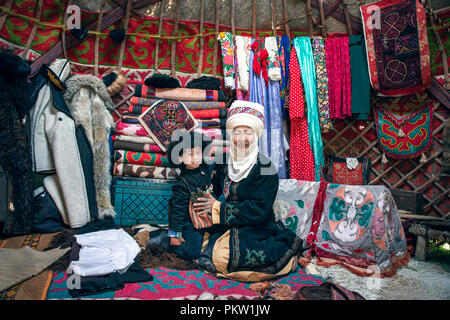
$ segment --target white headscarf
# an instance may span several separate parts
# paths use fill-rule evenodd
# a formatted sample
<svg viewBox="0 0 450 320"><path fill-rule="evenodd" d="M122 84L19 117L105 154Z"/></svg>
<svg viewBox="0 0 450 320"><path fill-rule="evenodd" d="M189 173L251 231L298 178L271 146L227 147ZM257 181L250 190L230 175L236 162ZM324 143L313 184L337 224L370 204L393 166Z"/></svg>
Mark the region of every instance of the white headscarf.
<svg viewBox="0 0 450 320"><path fill-rule="evenodd" d="M257 160L259 151L258 142L263 132L265 123L264 114L264 107L260 104L246 101L236 100L231 106L228 115L226 126L230 140L230 161L228 164L228 175L233 182L238 182L247 177ZM240 151L235 145L233 141L234 128L239 127L240 126L245 126L251 128L255 134L253 141L246 151Z"/></svg>

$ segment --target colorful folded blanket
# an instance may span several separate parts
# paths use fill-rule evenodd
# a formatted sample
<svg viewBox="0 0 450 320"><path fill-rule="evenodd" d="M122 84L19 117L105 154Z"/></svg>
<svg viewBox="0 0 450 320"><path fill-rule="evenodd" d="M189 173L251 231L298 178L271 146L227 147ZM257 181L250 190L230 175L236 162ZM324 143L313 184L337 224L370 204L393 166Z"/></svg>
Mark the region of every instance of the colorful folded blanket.
<svg viewBox="0 0 450 320"><path fill-rule="evenodd" d="M197 101L220 101L225 102L226 100L224 92L221 90L206 90L200 89L178 88L164 88L164 89L148 87L149 86L137 84L135 88L134 96L139 97L150 98L154 98L174 100Z"/></svg>
<svg viewBox="0 0 450 320"><path fill-rule="evenodd" d="M156 144L141 143L131 142L133 141L116 140L114 143L114 149L117 150L125 150L142 152L157 153L163 153L163 150Z"/></svg>
<svg viewBox="0 0 450 320"><path fill-rule="evenodd" d="M217 109L221 109L226 107L226 102L210 101L182 101L189 110L202 110ZM135 96L131 98L131 104L128 111L134 113L140 113L144 112L147 108L151 106L155 103L159 101L159 99L144 98ZM134 109L134 106L141 107L142 111L140 112L134 112L133 110L139 111L139 108Z"/></svg>
<svg viewBox="0 0 450 320"><path fill-rule="evenodd" d="M162 179L175 179L179 174L179 169L166 167L148 166L141 165L127 164L117 162L114 163L113 174L114 176L137 177L141 178Z"/></svg>
<svg viewBox="0 0 450 320"><path fill-rule="evenodd" d="M156 143L151 137L139 136L135 136L117 135L113 135L112 138L113 142L118 140L123 141L128 141L137 143L150 144L156 144Z"/></svg>
<svg viewBox="0 0 450 320"><path fill-rule="evenodd" d="M170 166L168 158L166 155L159 153L153 153L139 152L123 150L114 150L114 156L113 161L118 163L131 164L143 165L152 166L159 166L166 167Z"/></svg>
<svg viewBox="0 0 450 320"><path fill-rule="evenodd" d="M207 128L209 129L201 128L195 128L194 131L205 135L210 137L215 140L217 139L220 140L224 140L226 135L225 132L225 130L214 128Z"/></svg>
<svg viewBox="0 0 450 320"><path fill-rule="evenodd" d="M201 110L194 110L190 111L193 117L197 119L216 119L214 118L227 119L228 109L224 108L226 109L221 109Z"/></svg>
<svg viewBox="0 0 450 320"><path fill-rule="evenodd" d="M202 120L198 120L199 127L202 128L216 128L225 129L226 127L226 119L200 119Z"/></svg>
<svg viewBox="0 0 450 320"><path fill-rule="evenodd" d="M131 112L126 112L122 114L121 119L122 122L128 124L140 124L139 119L138 121L139 115L140 114L129 113Z"/></svg>
<svg viewBox="0 0 450 320"><path fill-rule="evenodd" d="M118 135L131 136L137 136L148 137L149 135L142 125L140 124L132 124L124 123L123 121L119 121L117 124L116 129L116 134Z"/></svg>

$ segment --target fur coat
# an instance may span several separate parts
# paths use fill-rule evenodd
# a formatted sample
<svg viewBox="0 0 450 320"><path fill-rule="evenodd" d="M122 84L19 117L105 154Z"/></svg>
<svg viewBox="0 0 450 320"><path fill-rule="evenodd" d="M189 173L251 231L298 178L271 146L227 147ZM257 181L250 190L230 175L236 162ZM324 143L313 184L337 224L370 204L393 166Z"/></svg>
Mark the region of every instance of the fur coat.
<svg viewBox="0 0 450 320"><path fill-rule="evenodd" d="M111 170L111 161L109 143L109 135L114 123L111 113L116 107L113 103L102 80L92 75L74 75L65 82L67 88L64 94L64 99L75 121L76 126L82 126L92 147L93 155L93 166L95 190L98 209L98 216L101 220L107 216L114 217L116 213L111 203L110 188L112 179Z"/></svg>
<svg viewBox="0 0 450 320"><path fill-rule="evenodd" d="M12 206L10 206L10 214L5 224L4 233L13 234L27 233L31 231L33 218L32 213L33 189L32 174L31 150L27 138L23 121L26 113L31 104L30 93L31 87L26 78L30 70L28 64L19 57L5 52L0 52L0 164L8 175L12 188Z"/></svg>

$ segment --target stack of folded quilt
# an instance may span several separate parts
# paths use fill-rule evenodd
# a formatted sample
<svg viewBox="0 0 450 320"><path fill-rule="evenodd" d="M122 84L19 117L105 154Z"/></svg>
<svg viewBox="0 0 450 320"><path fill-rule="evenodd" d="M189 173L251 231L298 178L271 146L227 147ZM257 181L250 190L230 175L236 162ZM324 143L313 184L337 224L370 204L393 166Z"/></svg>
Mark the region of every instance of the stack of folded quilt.
<svg viewBox="0 0 450 320"><path fill-rule="evenodd" d="M125 112L122 116L116 127L116 133L113 137L114 159L113 176L133 177L157 179L175 179L179 173L178 169L170 167L167 155L148 133L140 123L138 119L139 115L131 112Z"/></svg>
<svg viewBox="0 0 450 320"><path fill-rule="evenodd" d="M138 123L137 118L144 112L159 100L164 99L181 101L187 108L196 120L198 125L194 130L195 131L210 137L213 141L214 145L218 147L214 149L216 152L220 149L222 153L225 147L226 133L225 127L228 110L226 106L226 100L224 92L218 87L211 89L184 88L180 87L174 88L155 88L142 84L144 85L136 85L134 97L132 97L128 112L124 114L123 118L127 117L135 119Z"/></svg>

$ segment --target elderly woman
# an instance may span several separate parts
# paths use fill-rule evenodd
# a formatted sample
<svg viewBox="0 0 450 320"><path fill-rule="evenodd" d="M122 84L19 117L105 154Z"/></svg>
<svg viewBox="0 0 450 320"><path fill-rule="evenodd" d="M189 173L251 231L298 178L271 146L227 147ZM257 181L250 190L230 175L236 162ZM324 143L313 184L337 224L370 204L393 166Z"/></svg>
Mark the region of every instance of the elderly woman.
<svg viewBox="0 0 450 320"><path fill-rule="evenodd" d="M258 141L264 129L264 108L260 104L244 101L236 101L231 105L226 125L231 142L230 155L228 162L215 178L220 181L215 186L215 194L223 193L225 201L221 202L210 195L199 199L194 205L194 211L200 215L208 214L215 226L222 226L224 229L219 238L212 236L215 240L212 250L212 262L216 271L216 275L239 281L259 281L266 280L289 273L297 267L297 258L302 246L302 240L294 233L275 222L274 212L272 207L278 191L279 181L276 171L270 160L259 153Z"/></svg>

